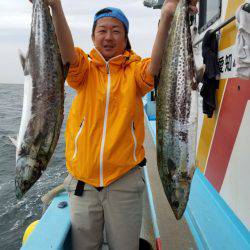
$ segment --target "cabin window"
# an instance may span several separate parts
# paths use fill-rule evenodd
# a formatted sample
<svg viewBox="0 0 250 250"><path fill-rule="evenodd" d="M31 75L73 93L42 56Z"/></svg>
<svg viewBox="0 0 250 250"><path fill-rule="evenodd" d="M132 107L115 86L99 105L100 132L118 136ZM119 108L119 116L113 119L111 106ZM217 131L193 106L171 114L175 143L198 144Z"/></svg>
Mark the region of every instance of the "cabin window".
<svg viewBox="0 0 250 250"><path fill-rule="evenodd" d="M221 0L200 0L199 20L199 33L201 33L214 23L214 22L220 18L221 12Z"/></svg>

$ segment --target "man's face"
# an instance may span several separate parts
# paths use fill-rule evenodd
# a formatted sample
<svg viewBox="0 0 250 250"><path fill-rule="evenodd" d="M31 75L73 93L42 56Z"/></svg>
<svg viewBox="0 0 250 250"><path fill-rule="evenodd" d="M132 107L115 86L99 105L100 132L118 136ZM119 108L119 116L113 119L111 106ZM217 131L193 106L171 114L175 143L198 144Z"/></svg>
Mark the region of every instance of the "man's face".
<svg viewBox="0 0 250 250"><path fill-rule="evenodd" d="M95 46L105 59L107 61L113 57L117 56L123 53L126 47L127 40L125 34L125 30L123 24L118 19L111 17L103 17L97 21L97 24L92 39Z"/></svg>

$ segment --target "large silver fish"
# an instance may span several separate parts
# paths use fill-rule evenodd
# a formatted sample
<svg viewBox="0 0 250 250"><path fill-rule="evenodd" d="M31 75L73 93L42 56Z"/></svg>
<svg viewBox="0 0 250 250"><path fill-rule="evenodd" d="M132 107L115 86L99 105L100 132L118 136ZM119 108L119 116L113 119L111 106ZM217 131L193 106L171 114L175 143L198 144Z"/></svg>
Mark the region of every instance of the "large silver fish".
<svg viewBox="0 0 250 250"><path fill-rule="evenodd" d="M181 218L185 210L189 196L191 182L195 168L196 144L197 118L197 96L191 36L189 24L188 0L181 0L178 5L174 16L163 56L159 81L156 98L157 159L158 168L159 172L166 196L177 219Z"/></svg>
<svg viewBox="0 0 250 250"><path fill-rule="evenodd" d="M42 0L33 0L33 9L30 40L28 51L26 58L21 57L25 77L23 105L22 115L20 128L17 140L16 161L16 175L15 179L16 195L19 199L36 182L46 168L49 161L54 151L57 144L63 119L64 108L64 81L68 70L63 65L52 20L48 5Z"/></svg>

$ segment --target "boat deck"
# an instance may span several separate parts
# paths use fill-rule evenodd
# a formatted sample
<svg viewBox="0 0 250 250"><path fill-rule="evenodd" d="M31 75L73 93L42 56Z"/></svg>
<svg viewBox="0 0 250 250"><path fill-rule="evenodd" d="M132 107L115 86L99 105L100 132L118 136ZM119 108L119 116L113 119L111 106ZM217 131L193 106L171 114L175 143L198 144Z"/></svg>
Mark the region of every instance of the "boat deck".
<svg viewBox="0 0 250 250"><path fill-rule="evenodd" d="M144 145L146 153L147 163L147 168L151 186L156 213L159 230L162 243L162 249L174 250L197 249L194 239L184 217L178 221L176 220L168 202L163 189L158 172L156 161L156 149L154 141L151 132L145 122L145 141ZM153 229L148 228L150 224L151 218L147 219L147 216L144 216L148 213L148 206L147 201L145 207L144 205L144 210L147 209L147 211L144 211L143 226L145 232L146 229L148 233L142 233L143 237L152 243L153 236L149 234Z"/></svg>

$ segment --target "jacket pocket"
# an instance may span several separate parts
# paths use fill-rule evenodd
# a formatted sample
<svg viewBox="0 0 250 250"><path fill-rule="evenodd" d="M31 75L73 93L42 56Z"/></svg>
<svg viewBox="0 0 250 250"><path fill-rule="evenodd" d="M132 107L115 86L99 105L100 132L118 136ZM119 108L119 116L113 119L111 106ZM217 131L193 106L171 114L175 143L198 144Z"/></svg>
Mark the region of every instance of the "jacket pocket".
<svg viewBox="0 0 250 250"><path fill-rule="evenodd" d="M74 140L74 152L73 156L71 160L74 160L76 158L78 150L78 141L79 137L81 134L84 127L85 122L85 118L84 118L81 123L78 131Z"/></svg>
<svg viewBox="0 0 250 250"><path fill-rule="evenodd" d="M131 124L131 130L134 143L134 148L133 153L134 161L138 161L137 160L136 154L137 142L135 134L135 129L134 120Z"/></svg>
<svg viewBox="0 0 250 250"><path fill-rule="evenodd" d="M137 167L137 171L138 189L140 193L141 191L141 194L144 190L146 185L145 181L144 170L143 172L143 167Z"/></svg>

